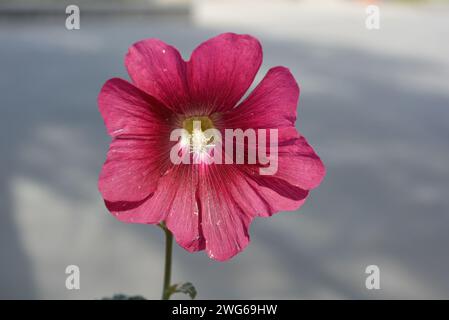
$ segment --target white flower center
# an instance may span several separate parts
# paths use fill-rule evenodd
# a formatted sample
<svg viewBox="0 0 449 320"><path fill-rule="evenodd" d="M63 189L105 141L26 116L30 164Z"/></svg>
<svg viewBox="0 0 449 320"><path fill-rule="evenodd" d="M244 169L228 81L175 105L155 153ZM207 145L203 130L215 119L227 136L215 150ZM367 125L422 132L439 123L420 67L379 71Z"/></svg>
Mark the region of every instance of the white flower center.
<svg viewBox="0 0 449 320"><path fill-rule="evenodd" d="M187 131L185 136L181 137L181 143L182 147L188 148L189 153L193 154L194 159L202 160L206 158L210 157L210 151L214 148L213 139L212 135L208 134L207 130L214 128L211 120L207 117L194 117L183 120L183 128Z"/></svg>

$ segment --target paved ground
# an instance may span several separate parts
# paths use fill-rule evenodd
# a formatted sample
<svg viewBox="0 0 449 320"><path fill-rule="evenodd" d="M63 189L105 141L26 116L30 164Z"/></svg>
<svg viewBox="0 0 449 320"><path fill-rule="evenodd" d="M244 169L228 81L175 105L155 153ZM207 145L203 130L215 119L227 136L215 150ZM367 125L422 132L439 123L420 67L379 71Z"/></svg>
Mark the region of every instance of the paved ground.
<svg viewBox="0 0 449 320"><path fill-rule="evenodd" d="M249 20L240 19L237 10L230 16L223 10L222 19L209 19L203 14L215 8L196 10L197 25L187 21L150 18L83 19L80 31L69 32L64 29L64 19L4 20L0 21L0 86L1 90L0 145L0 298L97 298L114 293L142 294L149 298L159 298L162 273L163 244L160 229L150 226L121 224L107 214L96 188L97 175L104 160L108 140L96 106L96 97L103 82L114 75L126 77L122 61L128 46L134 41L147 37L159 37L177 46L186 58L197 43L222 31L252 32L262 40L265 57L261 75L272 65L286 65L294 72L302 88L298 127L309 139L328 166L328 177L300 212L282 213L272 218L256 220L251 229L252 242L245 252L228 263L213 262L203 254L190 255L177 247L175 251L174 281L190 280L196 285L201 298L449 298L449 231L449 46L447 42L449 9L385 10L380 31L368 32L364 27L364 12L355 10L326 16L289 10L268 20L261 14L245 15ZM366 291L364 269L369 263L381 267L381 291ZM65 290L65 266L76 263L81 269L81 291Z"/></svg>

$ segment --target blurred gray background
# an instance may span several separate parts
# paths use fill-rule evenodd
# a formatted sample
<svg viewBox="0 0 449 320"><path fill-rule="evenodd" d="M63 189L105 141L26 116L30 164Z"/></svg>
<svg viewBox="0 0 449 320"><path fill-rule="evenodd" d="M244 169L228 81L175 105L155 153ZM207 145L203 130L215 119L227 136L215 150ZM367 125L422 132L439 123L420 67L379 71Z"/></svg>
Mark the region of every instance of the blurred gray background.
<svg viewBox="0 0 449 320"><path fill-rule="evenodd" d="M109 143L96 101L101 86L109 77L127 77L123 63L124 54L132 43L143 38L156 37L176 46L186 59L197 45L211 36L228 31L252 34L261 40L264 50L264 63L255 84L271 66L282 65L290 67L301 87L298 126L325 162L328 172L324 181L300 212L281 213L267 219L256 219L251 228L252 241L245 251L227 263L212 262L204 253L190 254L176 246L174 253L173 281L192 281L203 299L261 298L312 299L449 298L449 28L449 6L443 1L377 1L381 11L380 30L370 31L365 28L367 2L334 0L202 1L1 1L0 9L0 298L63 299L96 299L117 293L140 294L151 299L159 299L162 283L164 244L162 231L155 226L122 224L107 213L97 188L97 180ZM81 30L69 31L65 28L65 6L78 3L81 10ZM65 267L72 263L81 268L81 290L68 291L65 287ZM372 264L378 265L381 273L381 290L365 289L365 267Z"/></svg>

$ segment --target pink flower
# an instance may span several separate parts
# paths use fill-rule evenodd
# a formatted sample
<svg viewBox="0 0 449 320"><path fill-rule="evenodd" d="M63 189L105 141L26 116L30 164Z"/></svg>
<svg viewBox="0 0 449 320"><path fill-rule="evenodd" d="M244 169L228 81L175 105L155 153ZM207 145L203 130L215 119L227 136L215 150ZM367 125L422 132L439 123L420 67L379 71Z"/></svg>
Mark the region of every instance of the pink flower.
<svg viewBox="0 0 449 320"><path fill-rule="evenodd" d="M239 102L253 81L262 61L262 49L258 40L248 35L225 33L206 41L194 50L189 61L184 61L177 49L157 39L147 39L134 44L126 55L125 63L133 84L118 78L108 80L101 90L98 100L99 108L112 141L99 178L99 189L110 212L123 222L157 224L164 221L179 245L191 252L205 250L211 258L222 261L229 259L244 249L249 243L249 226L254 217L267 217L279 211L294 210L303 205L310 190L318 186L325 175L325 167L305 138L295 128L299 88L290 71L283 67L272 68L247 98ZM200 119L208 125L222 131L226 128L278 129L278 169L274 175L261 175L257 169L261 164L174 164L170 159L170 149L177 143L169 140L173 129L185 127L192 119Z"/></svg>

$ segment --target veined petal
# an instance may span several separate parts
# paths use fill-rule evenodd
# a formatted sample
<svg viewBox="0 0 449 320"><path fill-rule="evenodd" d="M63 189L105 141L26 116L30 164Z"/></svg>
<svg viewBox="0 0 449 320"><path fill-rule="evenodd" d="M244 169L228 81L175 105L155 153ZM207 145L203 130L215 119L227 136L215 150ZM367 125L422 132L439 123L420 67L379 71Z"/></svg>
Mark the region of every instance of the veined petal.
<svg viewBox="0 0 449 320"><path fill-rule="evenodd" d="M270 146L269 134L273 134L267 131L266 138L266 150L270 150L270 159L268 164L263 165L259 163L251 165L242 165L239 167L251 176L259 176L262 168L266 168L271 166L273 173L269 174L261 175L261 179L268 178L274 178L283 180L294 186L304 190L310 190L316 188L321 182L325 175L325 167L321 160L314 150L308 143L304 136L300 135L294 127L277 128L278 137L277 156L275 156L273 146ZM254 150L254 146L252 149L245 144L245 159L247 159L248 150ZM260 146L259 139L254 152L258 154ZM258 140L261 135L257 135Z"/></svg>
<svg viewBox="0 0 449 320"><path fill-rule="evenodd" d="M159 101L142 91L123 79L114 78L107 81L102 88L98 97L99 110L104 120L108 133L113 137L127 137L134 136L143 137L148 139L152 137L162 136L171 130L171 124L173 113L162 105Z"/></svg>
<svg viewBox="0 0 449 320"><path fill-rule="evenodd" d="M269 70L267 74L261 82L248 97L237 107L221 115L221 126L225 128L240 129L244 130L251 129L268 129L266 135L266 146L269 150L270 142L270 129L278 129L278 166L274 177L285 180L290 184L304 190L311 190L320 184L325 174L325 168L322 162L313 149L307 142L305 138L296 131L295 125L299 95L299 88L294 78L288 69L283 67L276 67ZM258 173L260 166L253 166L252 169ZM249 147L245 145L245 158ZM256 152L259 147L258 141Z"/></svg>
<svg viewBox="0 0 449 320"><path fill-rule="evenodd" d="M159 178L168 167L169 163L168 155L155 140L137 139L123 139L117 138L111 142L106 161L103 166L99 178L98 187L104 199L111 202L125 201L130 202L142 200L152 193L156 188Z"/></svg>
<svg viewBox="0 0 449 320"><path fill-rule="evenodd" d="M169 163L169 152L171 145L169 138L172 126L171 122L172 112L155 99L124 80L116 78L106 82L101 91L98 99L99 107L109 134L113 137L107 156L100 175L98 185L104 199L111 202L124 201L139 201L146 197L155 190L159 178Z"/></svg>
<svg viewBox="0 0 449 320"><path fill-rule="evenodd" d="M299 96L299 88L293 76L287 68L283 67L276 67L269 70L263 79L247 98L237 107L223 114L222 118L227 128L239 128L243 129L252 128L274 128L294 126L296 120L297 108Z"/></svg>
<svg viewBox="0 0 449 320"><path fill-rule="evenodd" d="M199 194L201 213L201 224L206 244L206 251L211 258L221 261L228 260L245 248L249 242L249 227L252 220L257 216L266 217L280 211L298 209L305 201L309 192L293 186L283 180L271 177L251 177L237 165L210 165L204 167L200 175Z"/></svg>
<svg viewBox="0 0 449 320"><path fill-rule="evenodd" d="M262 62L262 49L258 40L248 35L239 35L231 33L224 33L206 41L196 48L192 54L187 66L188 83L192 106L195 106L195 112L201 112L206 115L216 112L220 112L233 108L241 98L250 86Z"/></svg>
<svg viewBox="0 0 449 320"><path fill-rule="evenodd" d="M177 49L169 45L158 39L148 39L137 42L130 47L125 59L125 64L129 74L134 84L141 89L161 101L169 108L177 112L181 112L189 100L186 78L186 64L179 53Z"/></svg>
<svg viewBox="0 0 449 320"><path fill-rule="evenodd" d="M198 174L196 167L188 165L180 165L172 166L167 173L159 179L157 189L148 198L138 202L107 202L106 204L109 210L120 220L124 222L136 223L155 224L164 220L168 228L173 234L178 244L190 252L196 251L204 249L204 239L202 234L200 209L197 202Z"/></svg>
<svg viewBox="0 0 449 320"><path fill-rule="evenodd" d="M230 183L234 183L233 179L235 175L230 165L215 165L211 164L202 168L201 177L201 182L199 185L199 192L202 220L202 228L206 244L206 251L210 258L220 261L228 260L241 251L249 244L249 226L253 218L250 212L245 211L232 197L228 188Z"/></svg>
<svg viewBox="0 0 449 320"><path fill-rule="evenodd" d="M306 190L310 190L316 188L321 182L325 175L325 167L323 163L312 147L308 143L304 136L300 135L295 128L281 128L278 132L279 136L278 155L278 169L274 176L274 177L282 179L293 185Z"/></svg>
<svg viewBox="0 0 449 320"><path fill-rule="evenodd" d="M165 220L167 227L173 234L177 243L185 249L191 252L205 249L205 243L202 228L202 218L200 202L198 191L199 176L198 173L198 166L183 165L179 165L174 167L170 177L178 184L178 188L175 200L173 202Z"/></svg>

